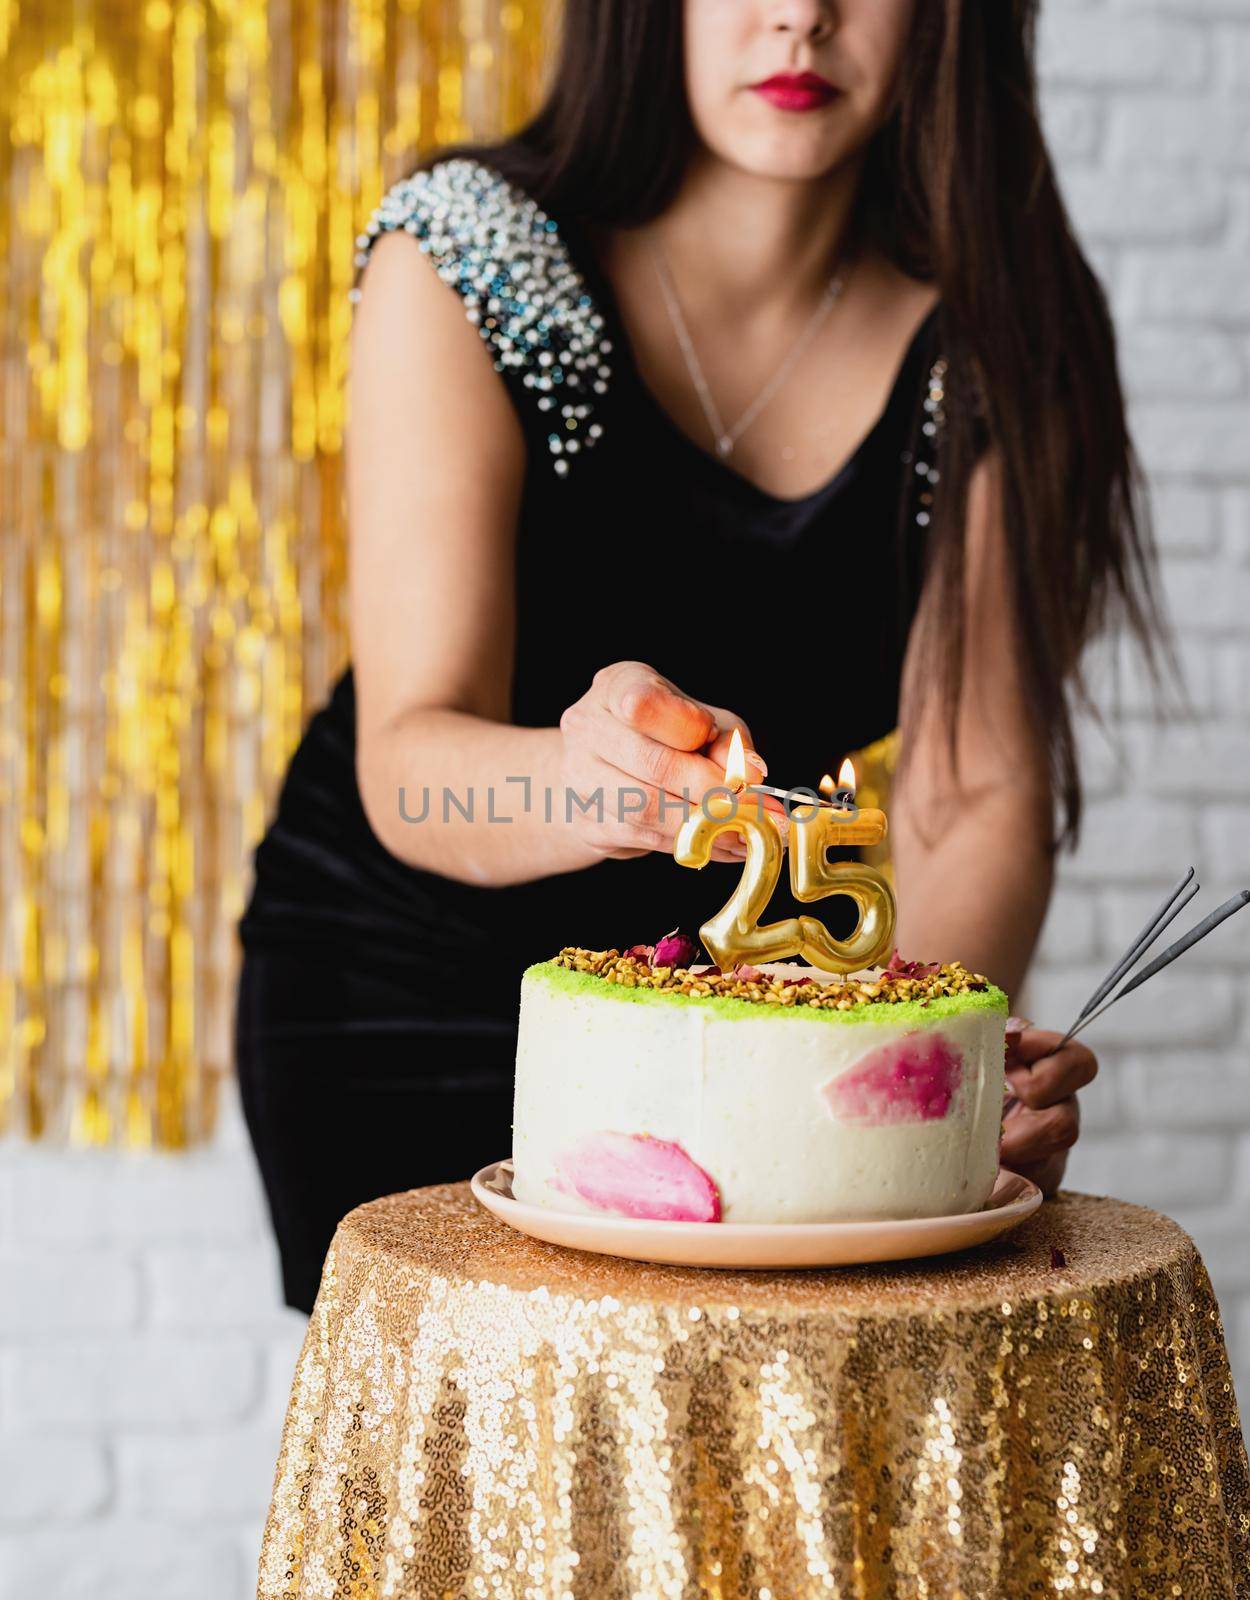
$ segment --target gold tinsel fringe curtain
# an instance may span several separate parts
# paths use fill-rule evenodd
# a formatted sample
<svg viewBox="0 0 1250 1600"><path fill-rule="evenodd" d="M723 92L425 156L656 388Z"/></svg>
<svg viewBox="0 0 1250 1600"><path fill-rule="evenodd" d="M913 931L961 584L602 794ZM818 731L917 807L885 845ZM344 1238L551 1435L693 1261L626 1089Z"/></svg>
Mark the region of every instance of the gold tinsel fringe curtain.
<svg viewBox="0 0 1250 1600"><path fill-rule="evenodd" d="M230 1070L236 935L255 845L301 727L346 657L342 447L354 234L418 150L515 128L537 100L555 24L551 0L135 0L134 5L0 0L0 215L4 337L0 387L0 1121L6 1131L78 1143L182 1146L211 1130L219 1078Z"/></svg>

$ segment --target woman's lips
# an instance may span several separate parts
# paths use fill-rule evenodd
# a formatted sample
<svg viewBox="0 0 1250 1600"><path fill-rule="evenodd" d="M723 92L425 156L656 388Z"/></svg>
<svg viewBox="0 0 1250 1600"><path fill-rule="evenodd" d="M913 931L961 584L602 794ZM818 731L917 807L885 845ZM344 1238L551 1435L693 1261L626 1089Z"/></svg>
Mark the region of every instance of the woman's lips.
<svg viewBox="0 0 1250 1600"><path fill-rule="evenodd" d="M833 99L837 92L832 84L812 72L799 74L779 74L750 87L779 109L801 111L817 109L826 105Z"/></svg>

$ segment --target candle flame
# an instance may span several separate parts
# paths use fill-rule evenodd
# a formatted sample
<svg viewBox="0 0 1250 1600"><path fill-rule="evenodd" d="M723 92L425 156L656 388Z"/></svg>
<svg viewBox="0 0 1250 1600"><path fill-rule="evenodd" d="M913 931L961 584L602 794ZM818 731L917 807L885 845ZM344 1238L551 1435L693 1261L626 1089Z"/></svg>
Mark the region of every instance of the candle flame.
<svg viewBox="0 0 1250 1600"><path fill-rule="evenodd" d="M827 773L822 776L819 785L820 792L828 796L832 796L836 789L854 792L856 787L856 772L852 761L849 757L844 759L839 769L836 787L832 777Z"/></svg>
<svg viewBox="0 0 1250 1600"><path fill-rule="evenodd" d="M742 789L747 782L747 768L744 745L740 729L734 727L726 763L724 780L727 787L735 791Z"/></svg>

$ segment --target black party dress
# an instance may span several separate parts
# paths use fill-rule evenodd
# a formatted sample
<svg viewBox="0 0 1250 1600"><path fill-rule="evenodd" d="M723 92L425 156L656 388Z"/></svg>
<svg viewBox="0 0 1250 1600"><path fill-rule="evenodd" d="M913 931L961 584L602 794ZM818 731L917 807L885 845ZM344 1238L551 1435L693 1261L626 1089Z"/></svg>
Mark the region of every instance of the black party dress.
<svg viewBox="0 0 1250 1600"><path fill-rule="evenodd" d="M766 492L684 434L642 382L610 287L575 218L556 219L489 165L449 157L393 185L359 240L357 284L375 238L398 227L409 231L482 334L526 432L528 461L516 541L517 636L512 721L552 727L604 664L645 661L694 696L745 717L777 783L811 786L845 754L886 734L895 726L903 651L918 600L943 394L938 311L929 314L906 351L884 410L846 463L817 491L791 499ZM243 952L235 1037L243 1103L278 1238L288 1303L309 1310L334 1225L352 1206L389 1192L463 1177L510 1150L513 1057L521 970L569 945L600 948L652 942L677 925L692 932L728 898L741 868L716 862L695 873L660 853L501 888L470 885L401 863L375 837L363 811L354 773L354 689L350 667L307 726L254 859L254 887L239 926ZM782 879L769 918L799 913ZM521 787L495 801L496 816L514 814L526 799ZM405 794L405 814L420 816L422 795ZM836 932L835 901L819 913ZM727 632L742 648L718 649Z"/></svg>

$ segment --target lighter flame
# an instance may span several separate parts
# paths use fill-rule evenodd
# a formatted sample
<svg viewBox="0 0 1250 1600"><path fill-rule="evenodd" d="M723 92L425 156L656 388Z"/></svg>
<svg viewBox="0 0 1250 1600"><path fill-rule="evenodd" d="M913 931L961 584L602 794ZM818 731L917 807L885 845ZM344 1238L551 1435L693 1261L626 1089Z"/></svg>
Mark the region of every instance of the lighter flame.
<svg viewBox="0 0 1250 1600"><path fill-rule="evenodd" d="M744 745L740 730L734 727L725 768L725 786L735 791L742 789L747 783L747 768Z"/></svg>

